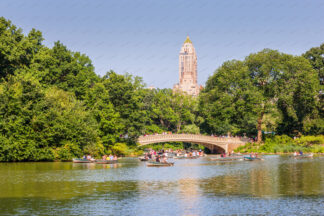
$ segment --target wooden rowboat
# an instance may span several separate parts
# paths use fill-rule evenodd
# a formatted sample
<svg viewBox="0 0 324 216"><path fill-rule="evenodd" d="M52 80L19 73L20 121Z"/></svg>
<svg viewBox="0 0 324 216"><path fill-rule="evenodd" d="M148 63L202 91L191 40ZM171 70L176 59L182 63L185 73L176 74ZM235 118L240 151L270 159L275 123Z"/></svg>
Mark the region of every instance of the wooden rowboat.
<svg viewBox="0 0 324 216"><path fill-rule="evenodd" d="M190 159L198 159L200 157L198 156L191 156L186 158Z"/></svg>
<svg viewBox="0 0 324 216"><path fill-rule="evenodd" d="M294 156L294 155L291 157L297 158L295 159L308 158L313 158L313 154L305 154L301 155L298 155Z"/></svg>
<svg viewBox="0 0 324 216"><path fill-rule="evenodd" d="M96 160L95 163L98 164L115 164L119 161L115 160Z"/></svg>
<svg viewBox="0 0 324 216"><path fill-rule="evenodd" d="M93 161L87 159L83 159L77 158L75 159L73 159L73 163L92 163Z"/></svg>
<svg viewBox="0 0 324 216"><path fill-rule="evenodd" d="M148 162L147 165L149 167L159 167L172 166L175 164L173 163L169 163L171 162L166 163L160 162Z"/></svg>
<svg viewBox="0 0 324 216"><path fill-rule="evenodd" d="M218 157L210 158L210 160L215 161L234 161L243 160L243 157L239 156L234 156L236 157Z"/></svg>
<svg viewBox="0 0 324 216"><path fill-rule="evenodd" d="M141 157L137 158L141 161L148 161L149 159L150 158Z"/></svg>
<svg viewBox="0 0 324 216"><path fill-rule="evenodd" d="M263 159L258 157L254 157L246 156L245 155L244 160L250 161L263 160L265 159Z"/></svg>
<svg viewBox="0 0 324 216"><path fill-rule="evenodd" d="M200 157L198 156L187 156L189 157L181 156L176 156L178 157L174 157L174 159L196 159Z"/></svg>

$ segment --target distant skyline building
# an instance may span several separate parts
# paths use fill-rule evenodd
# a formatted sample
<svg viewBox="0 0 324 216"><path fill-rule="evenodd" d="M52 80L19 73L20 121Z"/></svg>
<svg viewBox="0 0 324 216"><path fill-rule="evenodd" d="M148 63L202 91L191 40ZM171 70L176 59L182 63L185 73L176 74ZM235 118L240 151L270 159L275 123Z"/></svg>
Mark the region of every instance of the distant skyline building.
<svg viewBox="0 0 324 216"><path fill-rule="evenodd" d="M194 46L193 46L192 42L189 37L188 35L184 43L181 48L179 56L179 83L175 84L173 88L173 92L178 91L186 92L188 95L197 96L199 95L200 90L202 87L197 84L197 58Z"/></svg>

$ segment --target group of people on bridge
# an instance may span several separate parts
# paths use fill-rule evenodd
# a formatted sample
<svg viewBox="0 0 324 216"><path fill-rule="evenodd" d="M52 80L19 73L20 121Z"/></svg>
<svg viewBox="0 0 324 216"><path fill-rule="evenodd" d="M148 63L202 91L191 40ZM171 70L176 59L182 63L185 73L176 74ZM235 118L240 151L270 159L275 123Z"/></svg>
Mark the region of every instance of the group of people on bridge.
<svg viewBox="0 0 324 216"><path fill-rule="evenodd" d="M255 137L250 137L250 138L243 136L244 137L240 136L233 136L229 134L225 135L218 135L212 134L209 136L217 138L239 138L237 139L248 138L249 140L249 142L256 142L257 140L257 138ZM158 133L146 134L142 135L145 137L155 135L169 135L174 134L173 132L169 131L167 132ZM181 134L189 134L187 133L178 133ZM199 134L195 134L195 135L199 135ZM200 134L200 135L204 135L202 134ZM208 136L207 134L206 136Z"/></svg>

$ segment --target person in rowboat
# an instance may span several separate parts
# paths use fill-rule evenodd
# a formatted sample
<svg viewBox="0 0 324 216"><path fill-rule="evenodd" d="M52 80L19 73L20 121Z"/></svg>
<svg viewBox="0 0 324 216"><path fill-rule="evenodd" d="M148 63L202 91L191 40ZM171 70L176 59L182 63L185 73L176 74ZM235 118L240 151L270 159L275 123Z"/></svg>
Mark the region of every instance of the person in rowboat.
<svg viewBox="0 0 324 216"><path fill-rule="evenodd" d="M160 156L158 154L156 157L156 162L160 162Z"/></svg>
<svg viewBox="0 0 324 216"><path fill-rule="evenodd" d="M163 157L162 163L168 163L167 158L168 157L164 156Z"/></svg>

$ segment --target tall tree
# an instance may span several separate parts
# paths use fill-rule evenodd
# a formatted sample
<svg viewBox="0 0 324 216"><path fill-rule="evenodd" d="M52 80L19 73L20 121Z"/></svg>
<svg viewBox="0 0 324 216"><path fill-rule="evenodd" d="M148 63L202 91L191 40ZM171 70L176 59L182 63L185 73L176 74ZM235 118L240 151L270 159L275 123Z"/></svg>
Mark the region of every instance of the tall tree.
<svg viewBox="0 0 324 216"><path fill-rule="evenodd" d="M100 81L93 86L93 87L88 90L86 95L85 102L86 106L91 113L94 117L97 122L99 127L98 129L101 140L106 149L110 149L115 143L119 141L119 137L124 131L125 126L122 122L122 120L119 113L115 111L113 104L110 101L108 92L104 85Z"/></svg>
<svg viewBox="0 0 324 216"><path fill-rule="evenodd" d="M141 78L137 77L133 78L130 74L123 75L119 75L112 71L110 71L102 78L102 82L108 92L110 102L111 102L115 109L119 113L121 120L121 122L124 126L123 137L130 143L135 143L137 137L143 134L144 130L145 122L147 122L147 114L144 108L144 95L145 90L143 89L144 85Z"/></svg>
<svg viewBox="0 0 324 216"><path fill-rule="evenodd" d="M177 92L173 93L171 89L159 89L157 90L150 90L149 98L150 98L149 102L148 111L149 116L153 123L159 127L163 130L176 132L180 132L185 125L192 124L196 124L197 101L194 97L184 94Z"/></svg>
<svg viewBox="0 0 324 216"><path fill-rule="evenodd" d="M302 55L307 59L308 59L313 67L318 73L318 77L320 85L318 93L318 97L319 101L318 106L318 112L313 114L313 118L309 118L305 124L305 130L309 132L311 134L323 134L324 132L324 78L324 43L318 47L314 47L309 50L304 54Z"/></svg>
<svg viewBox="0 0 324 216"><path fill-rule="evenodd" d="M13 75L17 70L22 69L29 67L34 56L43 47L42 42L43 40L42 33L33 29L29 32L28 36L24 36L21 29L10 23L10 21L0 16L0 79L5 78L9 75Z"/></svg>
<svg viewBox="0 0 324 216"><path fill-rule="evenodd" d="M318 77L321 85L324 85L324 43L318 47L314 47L307 51L303 56L310 61L313 67L318 73Z"/></svg>
<svg viewBox="0 0 324 216"><path fill-rule="evenodd" d="M307 61L301 57L296 57L281 53L277 51L266 49L258 53L249 55L243 62L237 61L225 62L207 82L206 88L201 96L201 110L207 119L205 127L212 128L220 130L222 127L229 131L235 132L236 128L240 133L244 132L251 133L251 121L255 123L257 131L258 142L262 141L262 125L264 121L265 115L276 117L279 110L283 117L280 125L280 132L293 133L294 130L302 132L302 128L303 122L307 116L311 115L316 106L316 93L318 84L316 81L316 74Z"/></svg>
<svg viewBox="0 0 324 216"><path fill-rule="evenodd" d="M243 62L234 60L232 61L226 62L209 78L203 91L200 96L200 112L205 120L201 126L204 131L213 134L226 134L230 132L234 134L244 134L242 133L254 134L256 130L256 123L258 114L260 107L254 105L261 103L260 98L260 94L252 83L252 81L249 76L249 71L247 66Z"/></svg>
<svg viewBox="0 0 324 216"><path fill-rule="evenodd" d="M51 49L46 47L42 49L36 54L31 63L29 71L35 74L35 75L40 81L40 82L46 86L55 85L64 90L73 92L78 99L83 99L86 94L87 89L92 86L95 82L99 81L99 77L95 74L93 66L90 59L86 56L77 52L72 52L65 46L58 41L54 45Z"/></svg>

